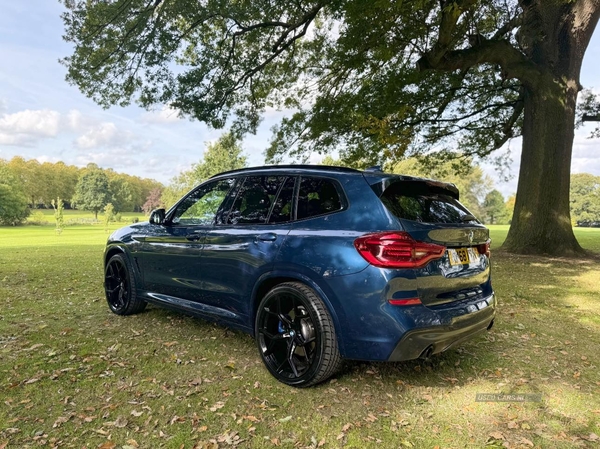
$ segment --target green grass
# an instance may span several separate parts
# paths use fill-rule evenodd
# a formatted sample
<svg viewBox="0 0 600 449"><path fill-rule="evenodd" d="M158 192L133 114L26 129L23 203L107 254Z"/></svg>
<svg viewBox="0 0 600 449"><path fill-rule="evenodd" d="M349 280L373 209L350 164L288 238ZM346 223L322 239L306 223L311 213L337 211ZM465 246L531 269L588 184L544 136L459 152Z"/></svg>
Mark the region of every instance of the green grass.
<svg viewBox="0 0 600 449"><path fill-rule="evenodd" d="M64 222L66 225L89 224L96 224L103 221L104 217L103 213L98 213L98 218L96 221L94 214L88 211L65 209L63 212ZM52 209L32 209L27 221L30 224L51 225L55 225L54 210ZM136 218L140 221L147 220L147 216L143 213L139 212L123 212L121 215L121 226L132 222Z"/></svg>
<svg viewBox="0 0 600 449"><path fill-rule="evenodd" d="M575 227L574 232L576 237L583 248L600 254L600 228L581 228ZM490 230L490 234L492 241L492 248L499 248L504 241L510 225L486 225Z"/></svg>
<svg viewBox="0 0 600 449"><path fill-rule="evenodd" d="M500 302L494 330L430 360L401 363L349 363L335 379L308 390L291 389L275 381L262 365L252 338L181 314L151 307L137 316L119 317L109 313L103 295L101 257L107 235L102 226L68 226L59 237L50 225L0 229L0 447L105 447L177 448L238 446L243 447L390 447L439 448L528 447L552 448L597 447L596 435L600 435L600 379L597 374L600 363L600 264L596 261L521 257L495 252L493 269L494 285ZM475 403L475 393L508 393L541 393L541 403ZM576 229L576 234L585 248L600 251L600 230ZM506 227L492 226L493 248L498 248L507 231Z"/></svg>

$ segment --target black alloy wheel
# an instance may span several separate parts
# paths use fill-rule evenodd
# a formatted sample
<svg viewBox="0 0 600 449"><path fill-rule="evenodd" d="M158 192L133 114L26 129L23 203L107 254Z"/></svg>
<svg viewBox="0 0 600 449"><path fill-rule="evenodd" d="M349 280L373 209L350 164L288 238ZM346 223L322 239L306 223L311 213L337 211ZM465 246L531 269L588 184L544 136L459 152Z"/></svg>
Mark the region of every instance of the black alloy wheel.
<svg viewBox="0 0 600 449"><path fill-rule="evenodd" d="M308 387L324 381L337 371L342 361L338 348L332 319L324 304L312 289L301 283L290 282L278 285L265 295L258 308L256 320L256 340L263 362L274 377L286 384L298 387Z"/></svg>
<svg viewBox="0 0 600 449"><path fill-rule="evenodd" d="M119 315L128 315L140 312L145 308L146 302L138 298L136 291L136 287L135 276L125 255L121 254L115 254L108 262L105 269L105 292L108 305L112 312Z"/></svg>

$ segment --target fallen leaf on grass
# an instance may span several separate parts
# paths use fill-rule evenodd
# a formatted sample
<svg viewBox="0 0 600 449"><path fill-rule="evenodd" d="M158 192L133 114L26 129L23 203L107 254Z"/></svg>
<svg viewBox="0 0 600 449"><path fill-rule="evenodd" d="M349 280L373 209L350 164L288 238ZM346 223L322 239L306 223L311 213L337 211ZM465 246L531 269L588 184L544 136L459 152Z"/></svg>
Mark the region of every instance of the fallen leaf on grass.
<svg viewBox="0 0 600 449"><path fill-rule="evenodd" d="M526 438L525 437L521 437L520 441L525 444L531 447L534 447L534 443Z"/></svg>
<svg viewBox="0 0 600 449"><path fill-rule="evenodd" d="M588 441L596 441L600 440L600 438L597 434L593 433L591 433L587 438ZM1 449L1 446L0 448Z"/></svg>
<svg viewBox="0 0 600 449"><path fill-rule="evenodd" d="M98 446L98 449L113 449L116 447L116 443L109 441Z"/></svg>
<svg viewBox="0 0 600 449"><path fill-rule="evenodd" d="M498 431L494 431L496 432L492 432L488 435L493 439L498 440L503 440L505 439L504 435L500 432Z"/></svg>
<svg viewBox="0 0 600 449"><path fill-rule="evenodd" d="M58 417L54 423L52 427L55 428L59 427L64 423L68 422L71 417L72 416L67 416L69 417Z"/></svg>
<svg viewBox="0 0 600 449"><path fill-rule="evenodd" d="M210 407L210 411L216 412L215 411L220 409L224 407L225 403L220 401L214 404L214 405Z"/></svg>
<svg viewBox="0 0 600 449"><path fill-rule="evenodd" d="M377 417L376 417L371 413L369 413L365 420L369 422L373 422L377 421Z"/></svg>
<svg viewBox="0 0 600 449"><path fill-rule="evenodd" d="M126 419L122 417L120 415L114 423L114 426L118 428L122 428L126 427L128 423L127 419Z"/></svg>
<svg viewBox="0 0 600 449"><path fill-rule="evenodd" d="M177 422L185 422L185 418L175 415L170 421L170 425L172 425Z"/></svg>
<svg viewBox="0 0 600 449"><path fill-rule="evenodd" d="M293 418L292 417L290 414L289 416L287 416L283 418L279 419L279 422L284 423L289 421Z"/></svg>

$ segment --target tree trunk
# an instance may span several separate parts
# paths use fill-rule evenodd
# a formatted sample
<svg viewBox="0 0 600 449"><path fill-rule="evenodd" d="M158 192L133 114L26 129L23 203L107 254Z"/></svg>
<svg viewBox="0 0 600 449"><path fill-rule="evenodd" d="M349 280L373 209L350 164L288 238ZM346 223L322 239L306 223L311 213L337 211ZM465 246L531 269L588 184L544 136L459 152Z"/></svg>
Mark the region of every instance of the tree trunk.
<svg viewBox="0 0 600 449"><path fill-rule="evenodd" d="M524 103L523 139L521 161L513 220L503 248L513 253L570 256L581 255L585 252L578 243L574 235L571 223L569 197L571 159L574 131L575 108L579 82L575 79L558 79L550 74L541 77L535 89L526 88Z"/></svg>

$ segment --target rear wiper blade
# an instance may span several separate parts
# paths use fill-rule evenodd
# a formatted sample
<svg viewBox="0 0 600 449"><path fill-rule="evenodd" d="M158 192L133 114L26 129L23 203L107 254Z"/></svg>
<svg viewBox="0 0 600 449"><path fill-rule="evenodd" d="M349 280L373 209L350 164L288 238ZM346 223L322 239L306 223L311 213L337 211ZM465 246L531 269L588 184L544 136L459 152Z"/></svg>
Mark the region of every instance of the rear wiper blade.
<svg viewBox="0 0 600 449"><path fill-rule="evenodd" d="M477 220L476 217L470 214L466 214L462 216L461 221L464 222L475 221Z"/></svg>

